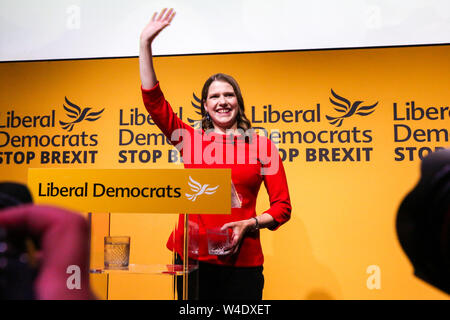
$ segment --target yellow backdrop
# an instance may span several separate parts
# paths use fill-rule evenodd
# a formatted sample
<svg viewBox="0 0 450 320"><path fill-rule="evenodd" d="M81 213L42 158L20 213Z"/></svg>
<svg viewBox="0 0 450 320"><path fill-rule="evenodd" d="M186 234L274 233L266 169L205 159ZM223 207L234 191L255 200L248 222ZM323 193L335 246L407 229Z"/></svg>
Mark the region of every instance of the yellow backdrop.
<svg viewBox="0 0 450 320"><path fill-rule="evenodd" d="M447 299L447 295L414 277L411 266L398 243L395 228L396 211L402 199L418 180L420 157L437 147L449 147L450 46L390 48L167 57L156 58L155 66L162 89L175 111L187 122L198 119L195 106L203 83L212 73L221 72L233 75L241 85L248 117L279 146L287 173L293 208L292 219L277 231L262 230L262 239L265 256L265 299ZM174 152L148 118L142 103L137 58L118 59L7 63L0 64L1 93L0 98L0 160L2 180L27 181L27 169L40 167L89 168L181 168ZM170 252L164 248L170 227L155 229L155 224L171 225L174 215L162 218L149 215L93 214L92 264L102 264L102 236L107 233L132 236L131 263L146 263L156 254L170 261ZM110 276L94 283L100 297L124 299L171 298L171 277L146 275ZM262 188L256 209L261 212L268 207L268 197Z"/></svg>

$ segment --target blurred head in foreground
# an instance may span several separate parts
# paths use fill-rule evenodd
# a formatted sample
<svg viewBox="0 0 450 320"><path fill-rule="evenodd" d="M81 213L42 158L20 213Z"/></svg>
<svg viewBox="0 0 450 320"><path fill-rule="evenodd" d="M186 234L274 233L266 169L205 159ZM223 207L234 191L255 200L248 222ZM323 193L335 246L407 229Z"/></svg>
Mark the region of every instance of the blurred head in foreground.
<svg viewBox="0 0 450 320"><path fill-rule="evenodd" d="M419 278L445 292L450 295L450 149L445 149L430 154L422 160L420 181L404 199L399 208L396 224L398 238L403 249L414 267L414 274Z"/></svg>
<svg viewBox="0 0 450 320"><path fill-rule="evenodd" d="M10 207L33 202L31 194L27 187L25 185L16 183L8 182L0 183L0 209L2 209Z"/></svg>
<svg viewBox="0 0 450 320"><path fill-rule="evenodd" d="M37 270L30 266L27 251L27 240L26 231L18 229L13 230L0 226L0 246L2 249L0 253L0 299L34 299L33 282L36 276ZM21 184L9 182L0 183L0 214L5 209L25 204L33 203L31 194L26 186Z"/></svg>

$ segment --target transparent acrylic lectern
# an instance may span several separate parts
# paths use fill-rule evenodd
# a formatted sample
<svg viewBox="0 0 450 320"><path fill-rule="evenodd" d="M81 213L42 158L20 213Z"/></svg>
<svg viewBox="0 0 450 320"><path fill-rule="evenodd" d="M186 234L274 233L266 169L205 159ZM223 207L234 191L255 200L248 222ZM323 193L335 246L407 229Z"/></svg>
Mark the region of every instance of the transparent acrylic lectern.
<svg viewBox="0 0 450 320"><path fill-rule="evenodd" d="M91 274L95 276L100 274L107 275L109 281L114 277L123 279L124 286L132 282L125 277L135 277L141 275L171 277L172 288L170 296L171 299L196 299L195 292L189 293L189 288L196 287L195 283L188 283L195 280L199 277L189 277L198 270L199 249L207 237L199 227L198 215L180 214L138 214L130 216L130 214L115 214L110 214L108 232L107 236L112 235L125 235L116 233L119 225L121 230L126 229L126 224L131 225L127 235L131 237L130 246L130 256L128 268L124 269L106 269L101 258L91 266ZM231 208L241 208L241 201L232 183L231 190ZM122 296L110 292L105 299L132 299L137 296ZM97 235L97 242L100 243L102 235Z"/></svg>

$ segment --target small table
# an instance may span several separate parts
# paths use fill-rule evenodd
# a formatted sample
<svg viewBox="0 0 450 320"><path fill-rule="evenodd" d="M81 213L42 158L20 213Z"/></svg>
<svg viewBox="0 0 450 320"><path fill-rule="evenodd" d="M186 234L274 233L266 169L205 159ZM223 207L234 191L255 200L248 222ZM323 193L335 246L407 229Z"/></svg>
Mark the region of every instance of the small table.
<svg viewBox="0 0 450 320"><path fill-rule="evenodd" d="M90 269L90 273L95 274L162 274L182 276L184 274L188 274L198 269L198 265L188 265L186 269L187 270L183 270L183 265L173 264L153 264L149 265L137 264L130 264L127 269L108 269L103 267Z"/></svg>

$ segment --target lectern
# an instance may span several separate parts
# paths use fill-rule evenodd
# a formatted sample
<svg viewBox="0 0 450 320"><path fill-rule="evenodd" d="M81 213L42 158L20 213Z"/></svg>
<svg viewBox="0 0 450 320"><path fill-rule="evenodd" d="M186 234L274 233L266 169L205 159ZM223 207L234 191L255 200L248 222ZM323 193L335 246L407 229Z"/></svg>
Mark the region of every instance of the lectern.
<svg viewBox="0 0 450 320"><path fill-rule="evenodd" d="M240 207L240 200L232 183L230 169L28 169L28 183L36 203L57 205L80 212L89 213L90 222L96 221L96 213L108 213L108 228L102 232L96 229L96 223L91 224L91 234L98 238L92 238L91 273L110 275L117 274L126 275L153 274L179 276L183 277L182 299L188 299L188 274L198 268L198 226L189 219L189 214L231 214L231 207ZM116 235L127 236L131 234L116 234L123 231L136 234L131 236L130 251L130 263L127 270L105 269L99 257L102 236ZM169 237L178 237L177 242L183 248L170 253L166 247ZM155 219L149 219L144 223L138 219L141 214L155 215ZM183 259L183 264L174 263L176 253L191 259ZM120 224L116 226L110 218L112 213L119 215ZM175 221L179 214L183 215L183 225ZM177 298L176 281L174 281L173 299ZM135 221L130 224L131 216Z"/></svg>

